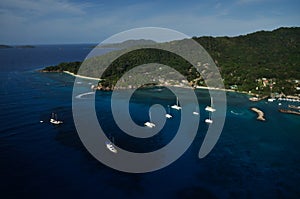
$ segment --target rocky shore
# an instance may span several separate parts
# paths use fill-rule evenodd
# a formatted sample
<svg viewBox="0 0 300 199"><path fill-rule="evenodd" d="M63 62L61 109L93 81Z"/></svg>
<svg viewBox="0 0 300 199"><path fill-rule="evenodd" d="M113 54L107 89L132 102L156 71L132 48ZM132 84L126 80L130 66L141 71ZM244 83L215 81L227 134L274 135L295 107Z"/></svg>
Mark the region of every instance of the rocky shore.
<svg viewBox="0 0 300 199"><path fill-rule="evenodd" d="M264 114L263 111L260 110L256 108L252 108L250 109L258 114L257 120L263 121L267 120L264 118Z"/></svg>

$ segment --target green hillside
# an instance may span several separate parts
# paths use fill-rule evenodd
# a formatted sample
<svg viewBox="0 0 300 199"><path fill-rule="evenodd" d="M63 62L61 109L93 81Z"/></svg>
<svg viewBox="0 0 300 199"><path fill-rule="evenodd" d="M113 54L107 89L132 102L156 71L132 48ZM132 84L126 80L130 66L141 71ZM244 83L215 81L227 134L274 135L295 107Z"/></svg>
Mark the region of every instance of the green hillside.
<svg viewBox="0 0 300 199"><path fill-rule="evenodd" d="M282 28L272 31L261 31L237 37L193 37L193 39L202 45L209 53L218 67L224 80L225 88L234 88L238 90L251 91L254 93L270 93L270 85L274 92L282 92L286 94L293 94L297 93L296 87L299 87L297 80L300 80L300 50L299 46L300 36L300 28L296 27L294 28ZM119 78L128 70L142 64L151 63L161 63L172 67L187 77L191 84L204 85L204 82L199 77L199 73L184 59L172 53L166 51L155 49L155 45L163 45L176 46L176 42L182 41L175 41L162 44L152 44L153 48L134 50L123 55L113 62L103 74L101 78L106 80L101 83L106 86L112 87ZM64 63L57 66L47 67L43 71L57 71L68 70L76 73L79 67L79 62L73 63ZM101 61L97 60L90 60L91 63L101 65ZM114 51L105 55L108 61L110 56L113 56ZM97 75L97 71L91 73ZM91 68L89 70L96 70Z"/></svg>

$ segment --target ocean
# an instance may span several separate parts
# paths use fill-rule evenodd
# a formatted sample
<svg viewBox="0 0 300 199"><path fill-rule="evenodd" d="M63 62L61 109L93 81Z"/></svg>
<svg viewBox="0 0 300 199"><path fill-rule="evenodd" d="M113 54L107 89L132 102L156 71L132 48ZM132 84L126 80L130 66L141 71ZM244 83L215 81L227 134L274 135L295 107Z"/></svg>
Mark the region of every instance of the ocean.
<svg viewBox="0 0 300 199"><path fill-rule="evenodd" d="M247 95L233 92L227 92L227 107L225 124L218 142L210 153L203 159L198 159L198 153L208 127L204 120L208 116L204 109L211 101L207 90L199 89L195 90L200 106L200 116L198 132L192 144L180 158L168 166L156 171L138 174L121 172L108 167L95 159L84 147L76 131L72 114L72 91L75 78L67 74L59 73L41 73L36 71L46 66L71 61L82 61L90 51L92 45L87 44L79 45L40 45L33 48L18 48L0 49L0 61L1 65L0 76L0 118L1 122L0 131L0 194L1 198L154 198L299 198L300 170L300 116L285 114L278 112L278 101L270 102L265 101L255 102L250 102ZM108 137L113 136L116 144L128 150L142 152L154 151L164 146L174 138L178 125L180 114L174 110L170 110L174 117L159 134L146 140L133 138L122 133L113 120L110 110L111 92L96 91L96 109L99 122L105 126L104 130ZM148 107L153 104L160 104L165 106L174 102L174 98L167 89L150 88L137 91L130 103L130 113L136 123L141 125L148 119ZM256 121L256 114L249 109L254 106L264 111L266 118L265 122ZM52 112L57 113L59 118L65 122L61 125L55 126L48 122ZM295 102L281 102L283 107L289 104L300 105ZM82 79L82 85L89 85L90 81Z"/></svg>

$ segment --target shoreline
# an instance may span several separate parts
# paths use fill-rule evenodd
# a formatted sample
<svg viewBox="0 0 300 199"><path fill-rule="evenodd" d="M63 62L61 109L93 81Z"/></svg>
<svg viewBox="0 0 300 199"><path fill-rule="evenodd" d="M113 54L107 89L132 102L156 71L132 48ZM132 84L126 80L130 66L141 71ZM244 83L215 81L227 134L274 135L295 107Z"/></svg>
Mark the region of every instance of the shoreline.
<svg viewBox="0 0 300 199"><path fill-rule="evenodd" d="M249 93L245 91L237 91L232 89L218 88L210 87L200 86L196 86L195 89L200 89L211 90L222 91L236 93L247 94L245 95L252 96L256 94L253 93ZM102 79L98 78L92 77L80 75L78 75L68 71L62 71L63 73L68 74L72 76L77 77L84 79L100 81ZM161 85L159 86L163 86L165 85Z"/></svg>
<svg viewBox="0 0 300 199"><path fill-rule="evenodd" d="M215 90L229 92L241 93L244 94L251 95L251 96L255 94L251 94L245 91L237 91L232 89L220 88L209 87L201 86L196 86L196 88L201 89L211 90Z"/></svg>
<svg viewBox="0 0 300 199"><path fill-rule="evenodd" d="M221 88L217 88L202 86L196 86L197 90L198 89L213 90L222 91L228 92L241 93L249 95L251 95L245 91L236 91L231 89ZM82 79L98 80L98 81L102 79L99 78L91 77L81 75L77 75L68 71L64 70L63 72L67 74L71 75L75 77L84 78ZM163 86L165 85L161 85L159 86Z"/></svg>
<svg viewBox="0 0 300 199"><path fill-rule="evenodd" d="M231 89L215 88L211 87L199 86L194 87L197 89L213 90L221 91L230 92L241 93L249 95L252 95L248 93L249 92L243 91L236 91ZM98 78L97 78L85 76L75 74L68 71L63 71L64 73L77 77L85 79L95 80L99 80L98 81L102 79ZM160 85L163 86L165 85Z"/></svg>

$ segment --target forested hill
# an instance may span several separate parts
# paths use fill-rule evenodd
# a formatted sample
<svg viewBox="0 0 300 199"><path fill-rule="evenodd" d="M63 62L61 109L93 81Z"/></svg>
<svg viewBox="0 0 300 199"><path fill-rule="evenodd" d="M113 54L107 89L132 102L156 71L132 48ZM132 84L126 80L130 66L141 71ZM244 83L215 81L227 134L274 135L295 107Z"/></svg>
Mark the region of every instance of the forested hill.
<svg viewBox="0 0 300 199"><path fill-rule="evenodd" d="M202 45L210 54L215 61L222 69L222 73L227 81L231 83L242 83L237 80L239 76L242 79L248 79L252 76L255 78L263 77L272 78L282 78L287 79L291 78L300 79L300 30L299 26L294 28L280 28L273 31L261 31L237 37L199 37L194 39ZM226 77L232 73L234 78Z"/></svg>
<svg viewBox="0 0 300 199"><path fill-rule="evenodd" d="M262 81L272 82L273 91L288 93L296 93L296 87L299 86L296 80L300 80L300 50L299 46L300 38L300 27L294 27L290 28L281 28L271 31L261 31L242 36L232 37L192 37L205 48L211 56L220 70L226 87L228 88L233 85L239 90L257 92L269 92L269 85L265 83L262 86ZM192 82L195 78L199 80L198 76L193 69L191 73L191 65L181 58L176 58L171 54L167 52L154 52L153 50L141 49L124 55L112 63L107 72L101 76L109 81L105 84L111 86L120 76L124 72L140 64L155 62L164 64L173 67L188 78ZM76 72L79 66L76 62L74 65L70 64L61 64L57 66L44 68L44 71L70 70ZM197 84L203 85L204 81L196 81ZM164 45L171 45L169 42Z"/></svg>

